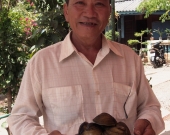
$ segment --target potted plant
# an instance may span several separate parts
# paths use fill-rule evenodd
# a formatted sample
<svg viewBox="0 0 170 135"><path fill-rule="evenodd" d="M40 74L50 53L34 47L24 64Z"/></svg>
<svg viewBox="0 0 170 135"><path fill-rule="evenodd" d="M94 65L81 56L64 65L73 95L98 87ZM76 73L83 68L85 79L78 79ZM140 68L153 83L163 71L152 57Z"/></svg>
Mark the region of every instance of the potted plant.
<svg viewBox="0 0 170 135"><path fill-rule="evenodd" d="M152 34L152 29L148 29L148 28L144 31L150 36L150 40L154 40L153 33Z"/></svg>
<svg viewBox="0 0 170 135"><path fill-rule="evenodd" d="M161 28L161 31L158 27L158 29L154 29L153 33L154 32L158 34L159 34L159 40L162 40L162 36L164 32L165 33L165 31L163 31Z"/></svg>
<svg viewBox="0 0 170 135"><path fill-rule="evenodd" d="M141 32L135 32L134 35L136 37L140 37L140 39L139 40L135 39L130 39L128 40L128 44L132 46L135 45L140 44L141 46L139 51L139 55L142 56L144 56L142 54L144 53L143 50L142 46L145 45L145 47L148 43L147 42L143 42L143 35L148 31L146 30L141 30Z"/></svg>
<svg viewBox="0 0 170 135"><path fill-rule="evenodd" d="M168 40L170 40L170 29L166 28L165 33L166 31L167 39Z"/></svg>

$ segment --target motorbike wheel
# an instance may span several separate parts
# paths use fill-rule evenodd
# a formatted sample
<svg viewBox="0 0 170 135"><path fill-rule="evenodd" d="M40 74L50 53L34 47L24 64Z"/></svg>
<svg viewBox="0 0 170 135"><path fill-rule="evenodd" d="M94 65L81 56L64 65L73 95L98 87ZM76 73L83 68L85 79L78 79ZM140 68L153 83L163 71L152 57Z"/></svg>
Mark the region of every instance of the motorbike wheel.
<svg viewBox="0 0 170 135"><path fill-rule="evenodd" d="M159 67L154 63L153 66L155 68Z"/></svg>
<svg viewBox="0 0 170 135"><path fill-rule="evenodd" d="M158 61L157 60L155 64L157 68L158 67L162 67L163 65L163 63L161 63Z"/></svg>
<svg viewBox="0 0 170 135"><path fill-rule="evenodd" d="M151 63L153 67L153 68L157 68L157 64L156 63L152 61Z"/></svg>
<svg viewBox="0 0 170 135"><path fill-rule="evenodd" d="M166 64L166 60L164 58L163 60L163 64Z"/></svg>

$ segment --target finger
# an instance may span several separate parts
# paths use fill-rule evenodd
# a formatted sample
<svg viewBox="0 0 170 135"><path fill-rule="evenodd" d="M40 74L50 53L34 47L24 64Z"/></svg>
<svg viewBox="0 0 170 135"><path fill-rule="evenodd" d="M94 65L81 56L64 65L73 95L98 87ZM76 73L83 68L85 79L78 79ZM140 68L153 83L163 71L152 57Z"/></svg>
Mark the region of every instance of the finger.
<svg viewBox="0 0 170 135"><path fill-rule="evenodd" d="M142 135L156 135L156 134L151 125L150 123L146 128L144 134Z"/></svg>
<svg viewBox="0 0 170 135"><path fill-rule="evenodd" d="M62 135L59 131L55 130L53 131L48 135Z"/></svg>
<svg viewBox="0 0 170 135"><path fill-rule="evenodd" d="M135 124L134 133L134 135L143 135L145 131L145 130L150 123L148 120L144 119L138 119Z"/></svg>

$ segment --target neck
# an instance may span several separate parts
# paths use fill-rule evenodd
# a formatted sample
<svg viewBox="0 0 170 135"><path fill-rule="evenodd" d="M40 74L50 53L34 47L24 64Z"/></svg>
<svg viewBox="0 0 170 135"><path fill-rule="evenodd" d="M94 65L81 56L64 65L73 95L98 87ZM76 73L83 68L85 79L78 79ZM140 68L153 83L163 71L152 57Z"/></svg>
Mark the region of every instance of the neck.
<svg viewBox="0 0 170 135"><path fill-rule="evenodd" d="M77 50L86 56L87 59L93 64L94 64L97 54L102 47L102 37L101 33L98 37L87 38L89 39L85 38L82 38L78 37L72 33L71 36L71 40Z"/></svg>
<svg viewBox="0 0 170 135"><path fill-rule="evenodd" d="M84 50L88 51L93 50L99 51L101 49L102 45L102 37L101 33L98 37L86 38L82 38L78 37L72 33L71 36L71 40L73 44L79 52L83 53Z"/></svg>

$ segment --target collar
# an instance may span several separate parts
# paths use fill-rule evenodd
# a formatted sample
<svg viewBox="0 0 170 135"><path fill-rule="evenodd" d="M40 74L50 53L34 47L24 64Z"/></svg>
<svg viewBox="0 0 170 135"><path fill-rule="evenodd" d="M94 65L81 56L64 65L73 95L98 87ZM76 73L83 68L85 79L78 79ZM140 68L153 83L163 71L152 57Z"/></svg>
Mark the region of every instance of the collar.
<svg viewBox="0 0 170 135"><path fill-rule="evenodd" d="M61 43L61 51L59 61L60 62L70 56L72 53L77 52L78 52L77 49L76 49L71 41L71 31L70 31L65 38ZM102 47L101 51L103 54L107 54L111 51L110 50L116 54L117 55L121 57L123 57L123 56L119 50L118 49L117 45L119 45L119 43L113 41L107 40L105 36L103 34L102 37Z"/></svg>

